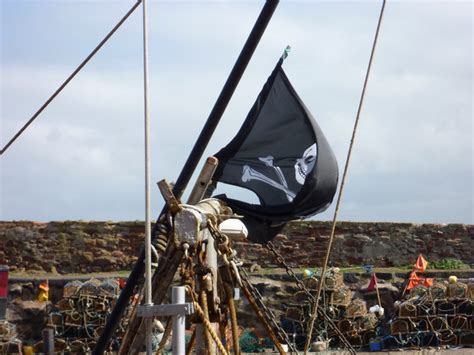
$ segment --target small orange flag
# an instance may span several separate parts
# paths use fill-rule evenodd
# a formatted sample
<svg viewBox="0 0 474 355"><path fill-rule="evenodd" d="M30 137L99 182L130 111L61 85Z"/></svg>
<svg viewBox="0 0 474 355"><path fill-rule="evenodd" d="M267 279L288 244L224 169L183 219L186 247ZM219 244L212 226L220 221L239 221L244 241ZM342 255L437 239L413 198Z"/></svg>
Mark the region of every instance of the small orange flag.
<svg viewBox="0 0 474 355"><path fill-rule="evenodd" d="M409 290L413 288L422 283L422 279L418 277L415 271L414 271L410 274L409 279L409 281L407 286L406 289Z"/></svg>
<svg viewBox="0 0 474 355"><path fill-rule="evenodd" d="M427 287L429 287L433 286L433 278L427 278L425 279L424 280L423 285Z"/></svg>
<svg viewBox="0 0 474 355"><path fill-rule="evenodd" d="M367 291L372 291L376 288L377 282L378 281L375 273L373 273L368 286L367 289Z"/></svg>
<svg viewBox="0 0 474 355"><path fill-rule="evenodd" d="M419 254L419 255L416 262L414 266L414 269L419 272L425 272L425 271L427 267L428 263L424 257L423 258L422 254Z"/></svg>
<svg viewBox="0 0 474 355"><path fill-rule="evenodd" d="M406 288L407 290L411 290L413 288L419 285L422 285L427 287L431 287L433 284L433 279L431 278L421 278L417 275L415 271L413 271L410 275L408 284Z"/></svg>

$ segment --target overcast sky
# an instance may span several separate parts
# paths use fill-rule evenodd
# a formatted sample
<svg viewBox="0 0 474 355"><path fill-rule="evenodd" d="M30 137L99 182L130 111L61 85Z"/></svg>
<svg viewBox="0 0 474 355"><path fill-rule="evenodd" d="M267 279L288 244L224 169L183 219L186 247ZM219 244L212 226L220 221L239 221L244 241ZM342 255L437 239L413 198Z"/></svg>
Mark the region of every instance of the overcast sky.
<svg viewBox="0 0 474 355"><path fill-rule="evenodd" d="M473 223L473 2L388 1L339 216L339 220L451 223ZM141 13L140 8L60 95L0 159L0 220L144 220L144 185ZM377 1L281 1L204 156L214 154L234 136L285 46L290 43L292 51L283 68L299 95L316 118L336 154L342 172L381 3ZM150 86L152 146L153 216L157 215L164 203L154 183L163 178L172 181L176 179L263 5L263 1L149 1ZM0 143L2 147L56 89L132 5L134 1L35 1L1 0L1 108ZM334 204L324 213L315 219L330 220L334 211Z"/></svg>

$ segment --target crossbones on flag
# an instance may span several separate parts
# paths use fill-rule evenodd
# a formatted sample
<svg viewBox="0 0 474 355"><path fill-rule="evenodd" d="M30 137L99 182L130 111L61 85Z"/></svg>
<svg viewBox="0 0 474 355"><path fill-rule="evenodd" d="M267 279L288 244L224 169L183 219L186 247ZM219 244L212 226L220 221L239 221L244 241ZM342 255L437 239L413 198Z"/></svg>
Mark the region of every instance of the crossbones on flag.
<svg viewBox="0 0 474 355"><path fill-rule="evenodd" d="M332 201L337 187L338 169L334 154L320 128L299 97L290 83L282 68L281 58L263 88L239 131L232 141L215 155L220 161L213 180L241 187L253 191L258 197L261 204L252 204L223 196L219 196L237 213L244 216L251 240L263 243L273 238L283 227L285 222L310 216L325 210Z"/></svg>

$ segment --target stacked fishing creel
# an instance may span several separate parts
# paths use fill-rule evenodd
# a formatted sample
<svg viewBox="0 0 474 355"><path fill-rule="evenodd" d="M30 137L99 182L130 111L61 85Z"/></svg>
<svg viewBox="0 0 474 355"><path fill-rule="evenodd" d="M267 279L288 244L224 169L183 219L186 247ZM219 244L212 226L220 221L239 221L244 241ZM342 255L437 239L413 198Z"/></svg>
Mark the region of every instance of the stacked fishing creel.
<svg viewBox="0 0 474 355"><path fill-rule="evenodd" d="M340 306L345 307L349 306L353 297L353 294L351 290L346 286L344 285L336 289L331 293L330 304L333 306Z"/></svg>
<svg viewBox="0 0 474 355"><path fill-rule="evenodd" d="M343 286L344 286L343 275L338 268L329 268L324 275L324 289L327 291L333 291ZM308 287L316 290L318 284L321 277L321 271L317 271L319 272L314 273L313 277L307 279Z"/></svg>
<svg viewBox="0 0 474 355"><path fill-rule="evenodd" d="M87 353L93 348L102 330L106 323L115 302L119 294L119 284L117 280L113 279L108 279L101 281L93 278L85 282L75 281L71 281L64 286L63 298L55 305L54 310L49 317L49 325L55 329L55 350L75 353ZM38 342L35 346L35 351L42 351L43 347L43 342Z"/></svg>
<svg viewBox="0 0 474 355"><path fill-rule="evenodd" d="M349 342L356 348L368 347L372 339L376 337L376 331L379 321L376 315L368 312L366 302L357 298L352 300L345 308L345 312L343 314L343 318L338 323L339 330L344 334L345 334Z"/></svg>
<svg viewBox="0 0 474 355"><path fill-rule="evenodd" d="M21 341L17 337L16 329L15 325L6 320L0 320L0 353L3 354L17 353L21 353Z"/></svg>
<svg viewBox="0 0 474 355"><path fill-rule="evenodd" d="M82 282L78 281L79 280L76 280L69 282L64 286L63 291L63 299L67 299L77 294L81 286L82 286Z"/></svg>
<svg viewBox="0 0 474 355"><path fill-rule="evenodd" d="M461 298L459 299L467 298L468 292L468 285L465 283L459 282L455 282L457 283L450 284L448 285L447 290L447 297L450 298Z"/></svg>
<svg viewBox="0 0 474 355"><path fill-rule="evenodd" d="M441 282L435 281L432 286L428 288L430 295L431 299L442 299L446 297L447 291L447 282Z"/></svg>
<svg viewBox="0 0 474 355"><path fill-rule="evenodd" d="M466 298L471 299L469 300L474 300L474 281L470 281L467 286L467 293Z"/></svg>
<svg viewBox="0 0 474 355"><path fill-rule="evenodd" d="M320 305L338 328L341 334L350 342L353 347L358 348L367 347L371 339L376 336L376 327L378 323L378 319L374 314L368 313L365 301L353 297L353 292L343 283L343 277L338 268L331 268L324 274L324 287L321 294L321 300ZM304 344L307 331L308 318L311 313L311 304L308 299L308 294L304 291L299 291L294 294L292 299L287 305L286 311L283 322L287 332L295 334L296 342L301 349ZM343 346L338 334L327 326L326 322L322 317L318 317L315 324L314 330L314 334L326 336L331 340L331 347ZM321 273L316 273L309 277L305 278L303 282L306 288L312 295L316 295L317 290Z"/></svg>
<svg viewBox="0 0 474 355"><path fill-rule="evenodd" d="M448 284L444 282L435 282L432 287L416 286L410 291L407 299L397 306L398 313L396 317L390 321L390 334L385 340L385 348L395 348L419 346L474 346L474 323L473 319L474 313L474 300L470 296L469 288L472 283L468 284L460 282L455 282Z"/></svg>

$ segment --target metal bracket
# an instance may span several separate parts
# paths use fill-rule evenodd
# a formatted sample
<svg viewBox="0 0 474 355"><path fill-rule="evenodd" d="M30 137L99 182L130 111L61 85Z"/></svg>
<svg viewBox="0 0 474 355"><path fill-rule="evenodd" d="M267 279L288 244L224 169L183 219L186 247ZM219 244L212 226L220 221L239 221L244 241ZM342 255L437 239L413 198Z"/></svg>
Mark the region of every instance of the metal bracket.
<svg viewBox="0 0 474 355"><path fill-rule="evenodd" d="M182 304L173 304L151 305L140 305L137 310L137 316L140 317L149 318L159 316L167 316L186 315L190 315L194 313L194 305L191 303L184 303Z"/></svg>
<svg viewBox="0 0 474 355"><path fill-rule="evenodd" d="M176 198L169 183L164 179L157 183L160 191L164 199L168 205L169 206L169 210L174 214L178 212L181 209L179 200Z"/></svg>

